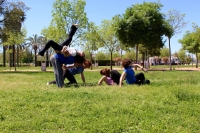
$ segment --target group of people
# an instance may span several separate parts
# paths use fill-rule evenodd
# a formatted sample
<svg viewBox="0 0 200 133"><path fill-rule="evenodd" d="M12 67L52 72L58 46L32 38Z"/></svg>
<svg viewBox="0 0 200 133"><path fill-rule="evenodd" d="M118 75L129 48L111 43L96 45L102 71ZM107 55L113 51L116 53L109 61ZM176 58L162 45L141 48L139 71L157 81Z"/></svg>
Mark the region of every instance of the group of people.
<svg viewBox="0 0 200 133"><path fill-rule="evenodd" d="M90 68L92 64L90 60L86 59L85 60L85 56L84 52L80 52L70 47L70 44L72 40L73 36L77 30L77 28L78 24L73 24L70 29L68 36L64 42L60 44L60 45L52 40L48 41L45 46L37 55L44 56L45 51L49 49L51 46L55 51L56 53L50 57L50 60L52 64L54 70L55 80L49 82L46 84L56 84L61 89L64 85L64 81L66 77L69 81L70 82L66 84L77 84L77 82L74 76L74 75L79 74L81 75L81 78L83 82L85 82L84 69L89 68ZM149 80L145 80L145 77L143 73L135 74L133 67L138 67L142 69L143 71L147 72L147 70L138 64L134 64L128 59L126 59L122 61L122 65L124 69L123 73L121 74L116 70L112 70L105 68L100 71L100 74L103 75L103 76L98 83L98 85L101 85L103 81L104 82L109 85L113 85L116 84L120 86L121 87L123 83L123 79L124 81L125 79L127 84L139 84L137 85L145 84L149 84L150 82Z"/></svg>
<svg viewBox="0 0 200 133"><path fill-rule="evenodd" d="M113 85L115 84L120 86L120 88L123 84L123 80L126 80L126 83L129 84L135 84L139 85L150 84L150 81L145 79L145 77L143 73L141 72L137 74L135 74L134 69L134 67L138 67L142 69L145 72L147 72L147 69L143 68L141 65L132 63L132 61L128 59L124 59L122 62L122 66L125 67L121 75L117 70L112 70L105 68L100 71L100 74L104 76L99 80L98 85L101 85L103 81L104 82L108 85Z"/></svg>

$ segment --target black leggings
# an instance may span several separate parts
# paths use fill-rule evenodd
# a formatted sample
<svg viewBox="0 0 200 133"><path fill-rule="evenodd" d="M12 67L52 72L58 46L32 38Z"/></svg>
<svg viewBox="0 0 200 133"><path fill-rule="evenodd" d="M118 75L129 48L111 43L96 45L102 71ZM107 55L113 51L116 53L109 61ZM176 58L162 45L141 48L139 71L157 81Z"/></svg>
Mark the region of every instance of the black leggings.
<svg viewBox="0 0 200 133"><path fill-rule="evenodd" d="M67 78L72 85L74 83L77 84L77 82L74 76L75 75L70 74L69 70L66 70L65 74L64 75L64 79Z"/></svg>
<svg viewBox="0 0 200 133"><path fill-rule="evenodd" d="M45 51L49 49L51 47L55 50L61 51L63 47L63 46L67 46L70 45L70 44L72 40L72 38L75 33L77 29L77 27L73 25L72 25L69 32L68 36L64 42L60 44L60 45L52 40L48 41L43 49L38 53L39 55L44 56Z"/></svg>
<svg viewBox="0 0 200 133"><path fill-rule="evenodd" d="M111 78L114 82L114 84L115 82L118 86L119 82L121 75L117 70L111 70Z"/></svg>
<svg viewBox="0 0 200 133"><path fill-rule="evenodd" d="M145 81L145 77L143 73L139 73L135 75L136 80L135 84L141 84Z"/></svg>

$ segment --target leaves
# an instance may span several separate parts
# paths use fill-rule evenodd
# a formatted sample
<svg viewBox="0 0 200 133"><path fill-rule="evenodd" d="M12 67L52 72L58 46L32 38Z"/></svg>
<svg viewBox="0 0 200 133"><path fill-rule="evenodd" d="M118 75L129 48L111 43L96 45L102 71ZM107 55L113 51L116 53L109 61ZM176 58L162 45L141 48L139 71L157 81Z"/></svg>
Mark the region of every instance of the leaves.
<svg viewBox="0 0 200 133"><path fill-rule="evenodd" d="M162 40L162 36L164 35L163 27L164 19L164 14L160 13L160 10L162 6L160 3L146 2L142 3L144 4L136 4L131 7L127 8L126 12L125 13L122 17L115 17L119 19L118 20L116 25L116 32L119 39L122 43L127 44L132 47L136 45L137 44L143 44L143 46L151 50L156 47L161 48L164 44Z"/></svg>
<svg viewBox="0 0 200 133"><path fill-rule="evenodd" d="M74 36L72 41L74 45L75 44L78 45L78 43L79 37L83 34L84 30L87 26L87 22L88 20L84 11L85 7L85 3L86 4L84 0L76 0L72 1L68 0L56 0L53 5L52 16L53 17L49 27L42 30L42 31L43 36L45 34L48 39L52 39L57 42L61 42L61 41L65 40L69 32L70 28L72 24L77 23L80 25Z"/></svg>

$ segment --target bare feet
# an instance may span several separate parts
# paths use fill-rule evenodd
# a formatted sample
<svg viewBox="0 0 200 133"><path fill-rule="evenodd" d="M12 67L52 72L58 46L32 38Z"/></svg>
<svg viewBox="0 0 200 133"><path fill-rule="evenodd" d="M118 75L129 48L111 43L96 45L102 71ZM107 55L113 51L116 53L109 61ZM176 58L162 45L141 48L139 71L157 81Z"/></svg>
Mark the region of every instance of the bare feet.
<svg viewBox="0 0 200 133"><path fill-rule="evenodd" d="M79 24L72 24L75 26L79 26Z"/></svg>
<svg viewBox="0 0 200 133"><path fill-rule="evenodd" d="M85 57L85 53L84 52L80 52L80 55L83 57Z"/></svg>
<svg viewBox="0 0 200 133"><path fill-rule="evenodd" d="M64 46L62 50L61 51L62 54L66 57L70 56L70 54L67 48L67 46Z"/></svg>
<svg viewBox="0 0 200 133"><path fill-rule="evenodd" d="M44 56L44 53L40 52L39 52L35 55L38 56Z"/></svg>

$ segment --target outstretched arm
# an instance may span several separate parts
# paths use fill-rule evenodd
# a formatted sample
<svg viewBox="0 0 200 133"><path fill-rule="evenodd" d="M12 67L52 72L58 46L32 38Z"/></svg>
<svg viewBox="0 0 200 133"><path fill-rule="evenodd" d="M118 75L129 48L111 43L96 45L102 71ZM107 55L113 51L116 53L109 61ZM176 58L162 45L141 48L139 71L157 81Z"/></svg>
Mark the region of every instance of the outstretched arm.
<svg viewBox="0 0 200 133"><path fill-rule="evenodd" d="M126 74L127 73L123 72L120 78L119 86L121 87L122 85L122 83L126 75Z"/></svg>
<svg viewBox="0 0 200 133"><path fill-rule="evenodd" d="M141 65L137 64L131 64L134 68L136 66L140 68L145 72L148 72L147 69L143 68Z"/></svg>
<svg viewBox="0 0 200 133"><path fill-rule="evenodd" d="M107 76L104 76L99 80L98 85L101 85L104 80L105 83L106 77Z"/></svg>
<svg viewBox="0 0 200 133"><path fill-rule="evenodd" d="M82 78L83 83L85 83L85 77L83 72L79 75L81 75L81 80Z"/></svg>
<svg viewBox="0 0 200 133"><path fill-rule="evenodd" d="M78 63L75 62L74 64L70 65L63 64L62 68L63 66L63 70L65 70L71 68L82 66L84 64Z"/></svg>

